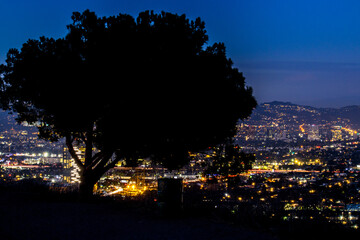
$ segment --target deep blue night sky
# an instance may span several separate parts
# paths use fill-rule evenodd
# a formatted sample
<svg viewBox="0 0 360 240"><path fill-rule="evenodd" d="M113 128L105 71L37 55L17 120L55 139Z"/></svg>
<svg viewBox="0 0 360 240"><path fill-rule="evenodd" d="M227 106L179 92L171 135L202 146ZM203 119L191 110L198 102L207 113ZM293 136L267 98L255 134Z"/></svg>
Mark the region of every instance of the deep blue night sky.
<svg viewBox="0 0 360 240"><path fill-rule="evenodd" d="M96 12L98 16L106 16L127 13L135 17L140 11L153 9L157 12L162 10L180 14L185 13L189 18L194 19L199 16L205 21L211 44L220 41L227 45L228 56L232 58L235 66L242 71L247 79L247 84L254 88L254 93L260 103L276 100L285 101L316 106L338 107L348 105L360 105L360 1L354 0L278 0L172 0L155 0L151 1L139 0L66 0L59 1L39 0L0 0L0 63L4 62L8 48L19 48L29 38L37 38L44 36L56 38L66 36L66 25L70 23L72 12L88 9Z"/></svg>

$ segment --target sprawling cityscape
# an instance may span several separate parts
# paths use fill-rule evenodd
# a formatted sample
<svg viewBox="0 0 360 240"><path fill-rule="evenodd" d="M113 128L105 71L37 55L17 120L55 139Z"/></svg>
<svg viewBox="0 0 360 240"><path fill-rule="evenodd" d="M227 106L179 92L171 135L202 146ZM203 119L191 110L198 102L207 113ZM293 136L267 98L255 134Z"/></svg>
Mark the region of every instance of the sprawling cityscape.
<svg viewBox="0 0 360 240"><path fill-rule="evenodd" d="M250 118L237 124L237 133L234 137L234 146L244 152L256 156L250 170L231 176L222 176L207 173L207 168L211 165L216 153L216 148L212 148L200 153L190 153L191 161L187 166L178 171L170 171L152 163L149 159L141 159L139 167L128 167L124 161L120 161L117 166L101 178L94 190L98 196L110 196L122 199L132 199L145 196L156 202L157 180L164 177L184 178L184 203L201 204L215 208L229 208L235 214L244 214L240 206L245 206L255 214L275 220L284 221L301 220L330 222L358 230L360 224L360 183L359 179L360 169L360 125L357 117L360 113L360 107L356 106L338 109L321 109L280 102L260 104ZM38 139L36 127L24 125L17 125L12 114L1 113L0 149L1 161L0 179L2 183L33 179L39 180L53 187L65 189L76 188L80 181L78 171L68 152L63 141L52 143ZM80 146L77 150L78 156L83 157L84 150Z"/></svg>
<svg viewBox="0 0 360 240"><path fill-rule="evenodd" d="M172 1L92 0L32 1L0 1L0 17L2 24L0 42L0 240L85 239L139 239L304 240L357 239L360 233L360 30L360 1L350 0L336 1L308 0L298 1L278 0L228 1L176 0Z"/></svg>

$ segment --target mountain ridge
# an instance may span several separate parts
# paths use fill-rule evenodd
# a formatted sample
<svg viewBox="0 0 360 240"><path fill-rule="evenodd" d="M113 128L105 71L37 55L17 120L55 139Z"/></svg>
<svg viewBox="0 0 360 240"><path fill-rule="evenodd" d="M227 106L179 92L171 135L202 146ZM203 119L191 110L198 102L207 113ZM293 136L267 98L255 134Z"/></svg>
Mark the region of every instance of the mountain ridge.
<svg viewBox="0 0 360 240"><path fill-rule="evenodd" d="M315 107L315 106L299 104L293 103L289 101L283 102L285 101L279 101L275 100L275 101L268 102L264 102L257 105L271 104L269 105L289 105L296 106L307 107L317 109L334 109L339 110L337 109L354 108L359 108L360 110L360 105L349 105L341 107Z"/></svg>
<svg viewBox="0 0 360 240"><path fill-rule="evenodd" d="M249 122L254 121L258 121L266 119L274 121L282 120L282 124L291 124L295 122L311 124L323 124L327 122L335 122L342 123L342 125L347 125L360 130L360 105L352 105L339 108L319 108L315 107L296 104L289 102L276 101L260 103L248 120Z"/></svg>

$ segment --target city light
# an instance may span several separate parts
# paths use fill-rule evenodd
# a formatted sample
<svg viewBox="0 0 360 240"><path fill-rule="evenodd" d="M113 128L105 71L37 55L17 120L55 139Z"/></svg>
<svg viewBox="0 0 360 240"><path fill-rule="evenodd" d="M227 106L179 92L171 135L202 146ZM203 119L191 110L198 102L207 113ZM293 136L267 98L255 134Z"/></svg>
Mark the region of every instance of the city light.
<svg viewBox="0 0 360 240"><path fill-rule="evenodd" d="M328 221L356 229L360 211L360 190L355 187L359 185L360 166L355 154L360 151L358 131L346 120L322 121L315 123L303 122L300 114L295 116L296 111L309 113L319 116L315 110L284 105L271 108L269 104L267 111L276 117L270 117L264 114L254 120L247 120L237 126L234 149L256 156L251 170L223 175L208 175L206 169L216 156L215 148L208 148L203 152L189 152L191 162L174 174L163 167L153 165L150 159L142 159L142 164L136 168L125 167L123 162L107 173L99 180L93 192L100 196L109 196L120 199L134 199L152 196L150 200L156 204L159 200L156 196L159 177L184 178L183 195L198 193L200 201L209 206L223 207L222 203L229 207L242 206L257 206L269 210L269 216L279 215L278 208L285 212L280 218L286 221L305 218L302 214L307 211L312 214L305 217L309 219L326 218ZM79 169L63 144L47 145L32 134L13 130L0 137L3 142L0 157L0 163L3 170L0 175L2 181L20 181L26 179L40 179L51 185L70 187L79 186L80 180ZM74 149L80 160L85 162L85 148L80 145ZM15 143L20 135L23 139L19 148ZM9 146L16 149L17 151L9 152ZM291 110L291 114L286 113L285 109ZM328 216L329 212L337 216Z"/></svg>

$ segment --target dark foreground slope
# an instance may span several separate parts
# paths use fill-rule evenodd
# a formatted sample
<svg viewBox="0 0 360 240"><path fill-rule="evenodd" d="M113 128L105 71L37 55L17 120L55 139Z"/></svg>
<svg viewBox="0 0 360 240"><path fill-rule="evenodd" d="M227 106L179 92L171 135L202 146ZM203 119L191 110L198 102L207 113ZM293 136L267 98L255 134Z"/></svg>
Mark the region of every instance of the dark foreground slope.
<svg viewBox="0 0 360 240"><path fill-rule="evenodd" d="M227 214L229 209L225 208L209 208L205 206L191 207L187 204L184 210L177 213L172 212L165 214L160 210L155 202L146 198L128 201L123 201L106 198L101 198L86 202L79 202L74 194L70 193L61 194L57 192L50 191L42 186L32 186L31 191L22 189L0 185L0 240L58 240L127 239L154 239L158 240L165 239L201 239L278 240L356 239L360 232L342 226L325 222L297 220L285 221L264 218L257 214L248 207L240 208L232 214Z"/></svg>
<svg viewBox="0 0 360 240"><path fill-rule="evenodd" d="M164 216L157 211L156 208L146 209L131 204L100 201L96 201L88 203L82 203L75 201L61 201L52 199L51 201L42 200L37 197L31 196L27 193L6 193L2 192L0 196L0 239L5 240L29 240L34 239L38 240L43 239L61 240L72 239L80 240L85 239L89 240L94 239L208 239L260 239L258 240L276 239L266 234L256 232L226 223L215 217L195 216L190 216L193 214L178 216Z"/></svg>

